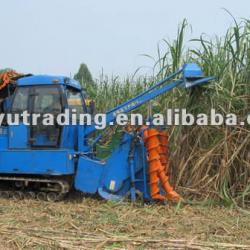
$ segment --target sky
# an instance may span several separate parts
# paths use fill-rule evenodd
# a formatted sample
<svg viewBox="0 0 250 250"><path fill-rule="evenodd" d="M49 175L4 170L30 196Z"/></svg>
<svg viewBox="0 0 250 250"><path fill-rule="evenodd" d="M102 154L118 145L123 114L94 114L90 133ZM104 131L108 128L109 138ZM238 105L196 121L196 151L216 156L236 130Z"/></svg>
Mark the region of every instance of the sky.
<svg viewBox="0 0 250 250"><path fill-rule="evenodd" d="M211 0L207 1L197 0L181 0L177 1L163 0L54 0L0 0L0 22L1 26L0 43L0 68L11 68L23 73L46 74L55 74L71 76L77 71L80 63L85 62L95 78L101 73L125 76L134 73L137 68L143 66L145 70L153 66L153 61L141 54L148 54L156 57L157 45L162 39L171 40L175 38L178 26L185 17L193 28L188 30L187 38L192 37L198 37L203 33L212 36L225 34L226 29L233 23L232 19L222 8L229 10L237 19L244 18L250 18L250 0ZM185 46L193 46L188 42Z"/></svg>

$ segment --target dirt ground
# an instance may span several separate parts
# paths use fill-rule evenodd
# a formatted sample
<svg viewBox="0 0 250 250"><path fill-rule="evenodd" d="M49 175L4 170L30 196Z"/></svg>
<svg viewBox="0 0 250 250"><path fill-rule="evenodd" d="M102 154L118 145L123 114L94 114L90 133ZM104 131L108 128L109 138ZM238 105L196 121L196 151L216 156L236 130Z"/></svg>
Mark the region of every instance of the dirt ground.
<svg viewBox="0 0 250 250"><path fill-rule="evenodd" d="M151 205L145 204L117 203L78 196L57 203L53 203L31 200L14 201L12 200L0 199L0 243L1 249L250 249L250 215L230 208L196 206L184 205L183 207L157 204Z"/></svg>

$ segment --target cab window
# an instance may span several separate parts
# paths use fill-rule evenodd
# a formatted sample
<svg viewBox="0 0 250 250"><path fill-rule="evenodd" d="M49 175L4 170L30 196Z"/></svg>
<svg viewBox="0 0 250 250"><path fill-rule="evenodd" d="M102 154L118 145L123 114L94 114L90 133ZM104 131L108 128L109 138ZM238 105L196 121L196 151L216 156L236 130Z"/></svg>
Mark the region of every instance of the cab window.
<svg viewBox="0 0 250 250"><path fill-rule="evenodd" d="M28 110L29 88L30 87L19 87L18 89L17 87L16 93L14 97L13 103L12 106L12 112L15 113L21 113Z"/></svg>
<svg viewBox="0 0 250 250"><path fill-rule="evenodd" d="M61 113L62 109L61 96L58 87L52 87L45 86L47 87L36 87L34 90L33 97L34 95L33 104L33 110L31 110L35 113L42 113L40 114L49 113L54 114Z"/></svg>
<svg viewBox="0 0 250 250"><path fill-rule="evenodd" d="M76 90L72 88L67 88L66 93L67 98L68 106L70 110L76 110L76 113L79 114L84 113L84 106L81 92Z"/></svg>
<svg viewBox="0 0 250 250"><path fill-rule="evenodd" d="M40 115L46 114L50 114L54 115L54 125L43 125L42 120L44 118L40 117L38 119L38 125L31 126L30 135L31 146L36 147L54 147L59 146L61 130L61 126L58 125L56 121L56 116L62 112L62 105L61 94L58 86L36 86L32 87L31 96L31 113L42 114Z"/></svg>

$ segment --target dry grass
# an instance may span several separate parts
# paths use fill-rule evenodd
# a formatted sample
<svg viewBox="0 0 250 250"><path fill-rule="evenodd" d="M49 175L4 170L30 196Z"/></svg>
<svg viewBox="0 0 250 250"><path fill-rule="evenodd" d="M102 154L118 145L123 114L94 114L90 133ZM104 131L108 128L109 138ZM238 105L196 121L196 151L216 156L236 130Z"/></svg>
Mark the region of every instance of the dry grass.
<svg viewBox="0 0 250 250"><path fill-rule="evenodd" d="M126 203L112 203L91 198L84 198L78 195L63 202L53 203L26 200L22 201L0 200L0 243L3 249L122 249L234 249L250 249L250 216L241 213L235 210L217 207L185 206L182 208L164 205L146 205Z"/></svg>

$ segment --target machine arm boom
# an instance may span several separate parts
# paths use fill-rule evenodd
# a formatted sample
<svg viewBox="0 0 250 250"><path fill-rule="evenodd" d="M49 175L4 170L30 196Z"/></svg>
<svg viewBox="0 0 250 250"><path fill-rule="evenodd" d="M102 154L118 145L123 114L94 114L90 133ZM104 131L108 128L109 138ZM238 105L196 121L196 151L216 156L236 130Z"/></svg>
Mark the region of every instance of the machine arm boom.
<svg viewBox="0 0 250 250"><path fill-rule="evenodd" d="M203 85L205 83L214 79L214 77L204 77L202 72L198 65L194 64L185 64L181 69L160 81L150 88L133 98L123 103L112 109L106 113L106 125L113 125L117 115L121 113L127 113L135 109L158 96L170 91L175 88L181 85L187 88L191 88L199 85ZM95 124L86 127L85 134L86 136L94 132L96 128ZM174 80L177 76L181 74L182 72L182 76L180 79ZM166 85L171 79L173 81Z"/></svg>

